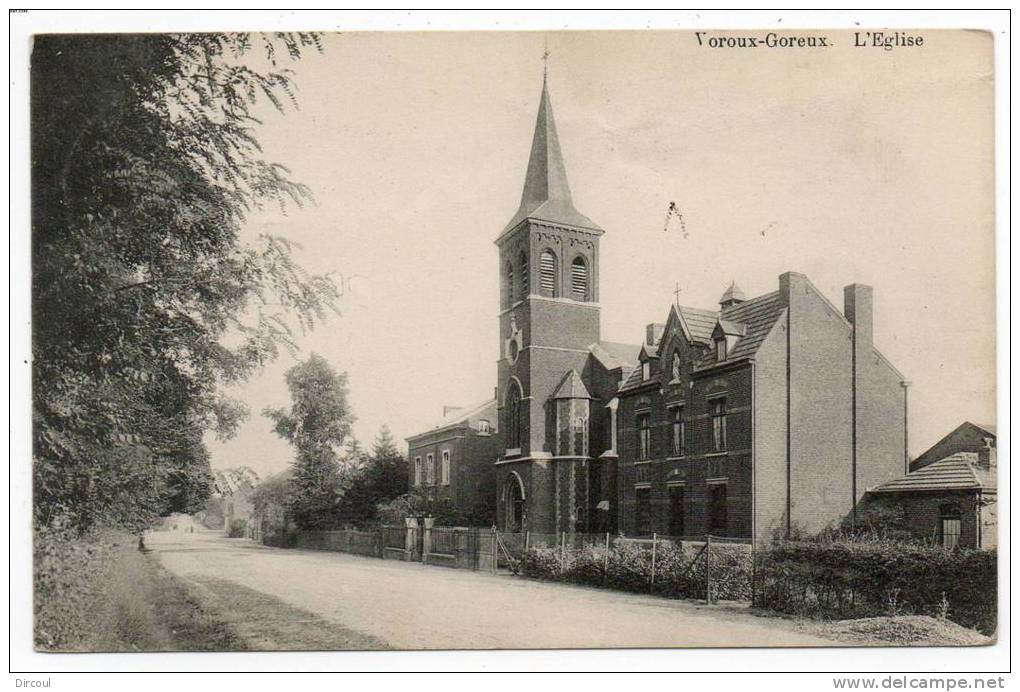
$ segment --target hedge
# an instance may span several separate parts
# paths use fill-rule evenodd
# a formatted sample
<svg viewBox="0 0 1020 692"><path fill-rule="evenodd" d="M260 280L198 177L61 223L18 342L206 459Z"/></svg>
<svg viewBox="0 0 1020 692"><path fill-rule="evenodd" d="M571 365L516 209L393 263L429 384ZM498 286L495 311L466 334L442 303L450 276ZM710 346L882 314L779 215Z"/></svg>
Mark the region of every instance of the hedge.
<svg viewBox="0 0 1020 692"><path fill-rule="evenodd" d="M991 636L996 628L997 551L965 550L948 550L940 547L893 541L834 541L830 542L779 542L758 553L753 605L783 613L839 619L908 614L943 617Z"/></svg>
<svg viewBox="0 0 1020 692"><path fill-rule="evenodd" d="M648 593L675 598L706 598L706 563L704 544L694 543L677 544L664 542L656 546L654 580L652 572L652 553L649 548L627 543L619 543L610 547L607 561L605 547L589 546L562 554L556 548L531 548L523 553L520 569L524 575L534 578L595 586L640 593ZM752 564L751 552L748 545L713 545L711 549L712 599L746 600L750 598Z"/></svg>

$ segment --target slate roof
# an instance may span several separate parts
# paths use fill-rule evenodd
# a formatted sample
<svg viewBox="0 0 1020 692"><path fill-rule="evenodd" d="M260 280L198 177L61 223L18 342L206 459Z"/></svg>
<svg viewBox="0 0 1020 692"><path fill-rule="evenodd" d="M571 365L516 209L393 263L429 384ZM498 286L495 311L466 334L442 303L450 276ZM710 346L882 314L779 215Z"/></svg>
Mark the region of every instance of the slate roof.
<svg viewBox="0 0 1020 692"><path fill-rule="evenodd" d="M745 331L727 355L725 362L729 362L754 355L785 309L778 291L730 306L718 313L720 319L744 325ZM705 367L717 364L713 353L700 362L697 367Z"/></svg>
<svg viewBox="0 0 1020 692"><path fill-rule="evenodd" d="M736 285L735 281L733 281L720 299L720 305L732 300L743 301L747 298L746 297L741 289Z"/></svg>
<svg viewBox="0 0 1020 692"><path fill-rule="evenodd" d="M595 223L574 208L555 125L547 84L544 80L524 187L519 209L504 229L503 234L515 227L526 218L530 218L600 231Z"/></svg>
<svg viewBox="0 0 1020 692"><path fill-rule="evenodd" d="M562 379L552 398L555 399L590 399L592 398L584 384L581 377L576 370L571 369Z"/></svg>
<svg viewBox="0 0 1020 692"><path fill-rule="evenodd" d="M641 347L640 345L603 341L590 344L589 350L601 363L608 370L619 368L629 371L636 360Z"/></svg>
<svg viewBox="0 0 1020 692"><path fill-rule="evenodd" d="M977 465L977 453L960 452L910 473L905 476L872 489L868 492L879 493L916 492L950 490L976 490L997 492L997 483L995 473Z"/></svg>
<svg viewBox="0 0 1020 692"><path fill-rule="evenodd" d="M418 434L410 436L406 439L411 439L444 428L465 423L475 416L481 416L487 413L487 409L491 409L491 413L489 413L490 422L495 423L496 407L496 401L492 397L486 400L464 408L459 408L451 411L438 421L431 427Z"/></svg>
<svg viewBox="0 0 1020 692"><path fill-rule="evenodd" d="M679 306L678 311L689 331L693 340L711 345L712 340L712 333L719 314L717 311L706 310L684 306Z"/></svg>
<svg viewBox="0 0 1020 692"><path fill-rule="evenodd" d="M722 323L724 332L738 335L738 339L723 363L731 362L754 355L785 309L779 292L775 291L728 307L720 311L713 311L678 305L677 310L694 341L711 345L715 324ZM640 367L635 367L619 389L626 390L642 384ZM695 364L695 371L718 365L714 352L710 352L700 361Z"/></svg>

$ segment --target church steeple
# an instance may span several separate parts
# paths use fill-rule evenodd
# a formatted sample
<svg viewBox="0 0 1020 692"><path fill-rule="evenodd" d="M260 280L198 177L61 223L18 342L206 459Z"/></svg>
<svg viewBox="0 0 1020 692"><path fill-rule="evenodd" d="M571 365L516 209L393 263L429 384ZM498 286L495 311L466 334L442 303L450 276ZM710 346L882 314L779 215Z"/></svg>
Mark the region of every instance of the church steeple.
<svg viewBox="0 0 1020 692"><path fill-rule="evenodd" d="M541 96L527 171L519 209L503 232L507 232L527 218L595 230L601 230L597 225L574 208L562 154L557 134L551 101L549 94L547 77L544 76Z"/></svg>

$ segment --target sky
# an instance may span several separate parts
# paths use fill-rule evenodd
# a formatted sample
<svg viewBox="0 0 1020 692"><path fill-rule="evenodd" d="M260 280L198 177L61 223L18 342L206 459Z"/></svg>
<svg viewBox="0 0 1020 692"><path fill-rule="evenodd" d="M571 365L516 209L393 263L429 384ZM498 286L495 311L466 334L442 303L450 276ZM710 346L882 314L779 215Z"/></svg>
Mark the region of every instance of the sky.
<svg viewBox="0 0 1020 692"><path fill-rule="evenodd" d="M445 405L470 405L493 395L498 354L498 264L494 240L518 208L541 89L543 52L547 45L549 89L575 207L601 226L600 296L603 340L640 343L646 323L664 321L678 284L683 304L711 309L734 279L749 298L776 290L783 271L802 271L836 305L842 307L842 286L856 282L873 285L875 345L910 379L910 451L917 455L964 420L995 421L994 152L991 34L976 32L926 31L923 49L853 48L852 32L828 32L833 48L748 50L700 47L694 32L465 32L325 34L323 53L309 53L292 65L300 109L281 115L266 107L257 135L268 159L283 164L315 193L316 203L301 209L268 208L250 217L244 234L276 233L301 245L295 258L311 272L332 272L343 290L340 314L299 340L303 357L315 351L348 375L355 436L368 445L384 423L399 441L435 424ZM283 373L297 361L286 354L233 393L253 412L234 440L208 441L215 469L247 465L264 477L288 467L293 449L274 436L262 408L289 404ZM684 218L663 230L669 202L675 202Z"/></svg>

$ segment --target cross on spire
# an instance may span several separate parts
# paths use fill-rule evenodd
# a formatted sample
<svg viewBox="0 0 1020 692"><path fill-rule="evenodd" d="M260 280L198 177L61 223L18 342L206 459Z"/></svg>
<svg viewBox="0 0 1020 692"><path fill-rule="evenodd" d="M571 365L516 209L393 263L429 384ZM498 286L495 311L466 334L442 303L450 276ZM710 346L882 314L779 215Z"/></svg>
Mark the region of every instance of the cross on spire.
<svg viewBox="0 0 1020 692"><path fill-rule="evenodd" d="M548 48L548 40L549 39L545 38L544 51L542 55L543 67L543 77L544 81L547 77L548 71L548 59L551 54Z"/></svg>
<svg viewBox="0 0 1020 692"><path fill-rule="evenodd" d="M675 298L675 302L678 308L680 306L679 299L680 294L682 290L678 281L675 284L675 288L673 292Z"/></svg>

